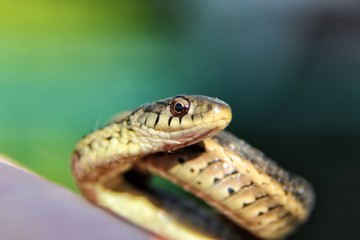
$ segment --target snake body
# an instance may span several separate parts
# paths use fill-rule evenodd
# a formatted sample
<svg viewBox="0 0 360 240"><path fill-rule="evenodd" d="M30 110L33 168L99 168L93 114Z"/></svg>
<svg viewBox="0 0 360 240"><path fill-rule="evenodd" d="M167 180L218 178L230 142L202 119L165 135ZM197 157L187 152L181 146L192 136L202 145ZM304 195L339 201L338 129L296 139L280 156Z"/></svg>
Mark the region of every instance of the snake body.
<svg viewBox="0 0 360 240"><path fill-rule="evenodd" d="M310 184L304 179L286 171L248 144L223 130L232 121L231 108L222 100L196 95L180 95L144 105L129 114L124 114L106 126L87 135L76 145L72 158L72 169L77 185L87 199L165 238L172 239L196 239L215 238L211 233L194 229L175 218L148 195L129 184L123 174L131 169L162 176L202 199L236 224L254 236L266 239L284 238L308 218L314 201L314 194ZM233 235L231 239L240 239L240 236Z"/></svg>

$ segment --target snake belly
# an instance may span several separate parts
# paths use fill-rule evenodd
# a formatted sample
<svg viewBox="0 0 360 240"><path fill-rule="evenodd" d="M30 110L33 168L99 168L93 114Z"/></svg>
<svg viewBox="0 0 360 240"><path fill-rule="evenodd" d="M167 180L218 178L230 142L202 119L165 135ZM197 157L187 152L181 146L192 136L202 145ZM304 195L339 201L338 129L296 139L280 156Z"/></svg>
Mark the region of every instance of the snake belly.
<svg viewBox="0 0 360 240"><path fill-rule="evenodd" d="M78 187L88 200L166 239L208 239L219 238L207 232L197 230L177 219L148 194L135 187L122 175L132 169L162 176L202 199L247 232L252 236L265 239L277 239L284 238L308 218L314 202L314 194L310 184L300 177L289 173L249 145L223 130L231 120L231 108L221 100L198 95L179 95L144 105L136 110L117 119L113 122L85 136L76 146L72 158L72 171ZM234 232L229 239L245 239L248 235L238 236Z"/></svg>

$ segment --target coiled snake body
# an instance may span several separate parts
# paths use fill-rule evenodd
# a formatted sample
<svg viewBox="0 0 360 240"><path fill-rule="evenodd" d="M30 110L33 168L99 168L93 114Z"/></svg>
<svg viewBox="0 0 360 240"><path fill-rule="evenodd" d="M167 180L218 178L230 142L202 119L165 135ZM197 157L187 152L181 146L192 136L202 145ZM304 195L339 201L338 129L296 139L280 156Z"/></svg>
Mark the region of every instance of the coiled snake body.
<svg viewBox="0 0 360 240"><path fill-rule="evenodd" d="M232 117L230 107L225 103L217 99L195 95L181 95L147 104L128 114L123 114L110 124L87 135L77 144L72 157L72 170L77 184L84 196L94 203L111 211L148 230L168 239L204 239L217 238L244 239L252 236L267 239L277 239L285 237L308 218L314 201L314 195L311 185L304 179L288 172L243 141L222 130L230 123ZM145 176L149 173L161 176L180 186L203 200L250 234L236 233L221 234L226 228L219 227L217 236L211 231L198 230L171 215L154 197L133 186L123 174L134 168L142 181L147 181Z"/></svg>

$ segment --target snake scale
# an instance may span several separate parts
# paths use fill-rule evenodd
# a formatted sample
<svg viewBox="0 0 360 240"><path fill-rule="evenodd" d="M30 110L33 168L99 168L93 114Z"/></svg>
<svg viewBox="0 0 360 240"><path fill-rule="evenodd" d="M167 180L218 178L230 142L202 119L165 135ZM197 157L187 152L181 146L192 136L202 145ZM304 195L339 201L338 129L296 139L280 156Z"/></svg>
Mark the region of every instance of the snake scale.
<svg viewBox="0 0 360 240"><path fill-rule="evenodd" d="M253 147L224 130L231 120L232 114L230 106L219 99L198 95L179 95L144 105L134 111L122 114L109 124L88 134L78 142L72 156L72 171L78 187L85 197L92 202L165 239L250 239L254 238L271 239L283 239L309 218L314 202L314 193L310 184L304 179L287 171ZM167 195L144 190L135 183L145 184L151 175L157 175L170 181L203 200L219 213L222 225L211 226L214 220L205 220L205 227L201 230L183 220L192 212L198 212L198 207L182 211L182 217L176 217L160 203L162 197ZM183 201L175 196L176 202L169 208L174 210L180 206ZM233 224L235 230L228 230L227 226ZM130 172L134 172L133 177L126 177ZM210 229L217 228L215 232Z"/></svg>

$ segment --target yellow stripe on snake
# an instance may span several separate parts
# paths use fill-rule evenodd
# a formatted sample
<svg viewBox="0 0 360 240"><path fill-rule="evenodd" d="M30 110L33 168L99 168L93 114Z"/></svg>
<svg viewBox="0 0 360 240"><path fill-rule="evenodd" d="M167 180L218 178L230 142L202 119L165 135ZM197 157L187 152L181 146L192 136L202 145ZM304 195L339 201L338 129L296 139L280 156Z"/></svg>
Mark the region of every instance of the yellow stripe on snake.
<svg viewBox="0 0 360 240"><path fill-rule="evenodd" d="M86 198L96 204L165 239L249 239L253 238L274 239L285 238L310 216L314 200L314 194L311 185L304 179L286 171L248 144L223 130L230 123L232 115L230 106L219 99L196 95L180 95L144 105L132 112L121 116L109 124L87 135L77 144L72 157L72 171L78 187ZM203 200L219 212L218 219L206 219L203 228L195 228L197 220L192 222L184 219L191 213L196 215L198 207L188 207L179 215L173 214L184 200L175 198L170 208L163 205L162 198L172 193L157 194L142 187L150 181L149 175L157 175L170 181Z"/></svg>

